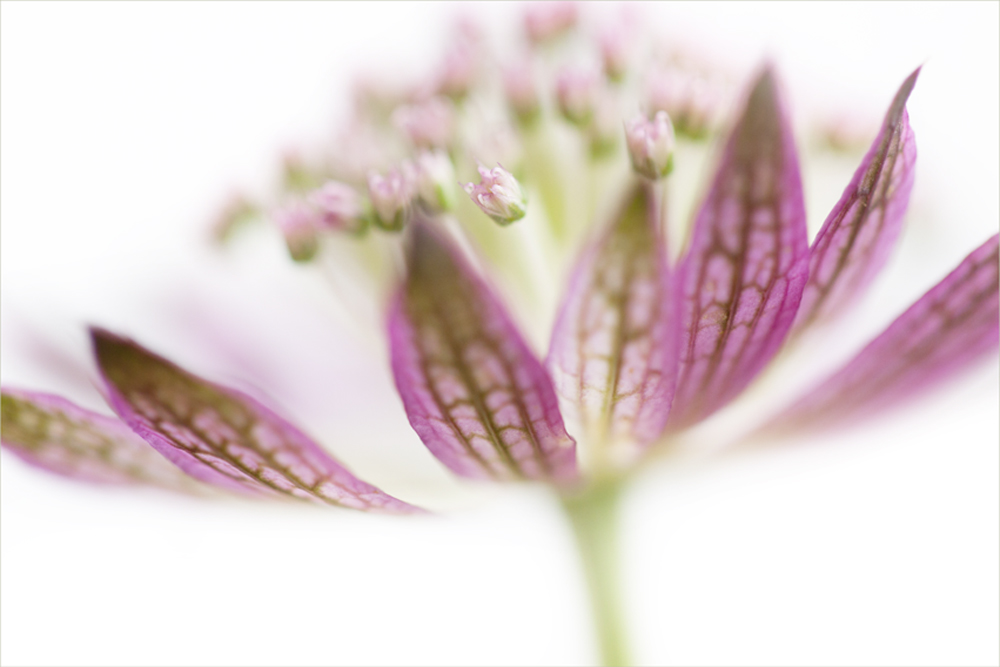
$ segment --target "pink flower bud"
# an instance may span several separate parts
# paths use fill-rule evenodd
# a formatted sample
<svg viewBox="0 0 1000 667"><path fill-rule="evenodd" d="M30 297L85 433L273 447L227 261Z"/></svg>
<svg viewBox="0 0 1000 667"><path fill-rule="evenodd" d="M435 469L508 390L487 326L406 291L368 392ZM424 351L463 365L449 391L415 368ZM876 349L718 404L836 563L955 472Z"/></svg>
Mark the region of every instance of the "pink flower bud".
<svg viewBox="0 0 1000 667"><path fill-rule="evenodd" d="M468 183L463 187L480 209L500 225L508 225L524 217L527 205L527 196L516 179L499 164L494 169L490 170L479 164L478 171L481 177L480 185Z"/></svg>
<svg viewBox="0 0 1000 667"><path fill-rule="evenodd" d="M551 40L563 34L571 29L577 24L578 14L576 3L572 2L537 2L529 5L524 14L524 24L526 33L532 44L539 44Z"/></svg>
<svg viewBox="0 0 1000 667"><path fill-rule="evenodd" d="M412 205L412 201L416 193L415 182L415 170L412 164L405 162L400 167L392 169L384 176L374 172L370 173L368 177L369 194L375 213L375 222L382 228L388 231L400 231L407 221Z"/></svg>
<svg viewBox="0 0 1000 667"><path fill-rule="evenodd" d="M519 121L523 123L529 123L539 116L540 103L532 65L528 60L506 67L503 72L503 79L505 95L509 106Z"/></svg>
<svg viewBox="0 0 1000 667"><path fill-rule="evenodd" d="M416 147L427 148L445 147L450 143L454 127L454 113L452 104L447 98L439 97L432 97L422 102L401 106L392 113L392 120L396 125L410 140Z"/></svg>
<svg viewBox="0 0 1000 667"><path fill-rule="evenodd" d="M596 157L607 156L613 152L620 138L620 129L621 113L617 99L608 90L604 90L598 97L587 130L587 135L590 146L591 154Z"/></svg>
<svg viewBox="0 0 1000 667"><path fill-rule="evenodd" d="M297 262L307 262L315 256L319 247L317 233L316 211L304 200L297 198L287 202L273 212L273 219L283 234L292 259Z"/></svg>
<svg viewBox="0 0 1000 667"><path fill-rule="evenodd" d="M559 110L566 119L575 124L582 125L588 121L594 109L599 89L600 79L594 71L565 68L559 72L557 80L557 99Z"/></svg>
<svg viewBox="0 0 1000 667"><path fill-rule="evenodd" d="M675 140L673 127L666 112L659 110L651 121L645 115L640 114L625 123L626 140L633 168L639 174L649 179L656 180L666 176L672 169Z"/></svg>
<svg viewBox="0 0 1000 667"><path fill-rule="evenodd" d="M449 210L453 208L455 203L455 192L454 185L456 181L453 164L447 153L440 151L424 151L416 159L416 188L421 201L433 210Z"/></svg>
<svg viewBox="0 0 1000 667"><path fill-rule="evenodd" d="M622 22L614 22L606 25L601 31L598 38L604 72L611 81L620 81L625 77L634 51L635 37L634 30Z"/></svg>
<svg viewBox="0 0 1000 667"><path fill-rule="evenodd" d="M365 226L364 214L361 195L352 187L337 181L330 181L310 193L307 198L308 203L314 208L319 226L326 229L336 231L359 232L363 230Z"/></svg>
<svg viewBox="0 0 1000 667"><path fill-rule="evenodd" d="M480 27L466 18L458 23L454 40L449 46L446 52L437 77L437 92L455 100L462 99L467 95L475 80L477 71L482 61L482 45L483 38Z"/></svg>

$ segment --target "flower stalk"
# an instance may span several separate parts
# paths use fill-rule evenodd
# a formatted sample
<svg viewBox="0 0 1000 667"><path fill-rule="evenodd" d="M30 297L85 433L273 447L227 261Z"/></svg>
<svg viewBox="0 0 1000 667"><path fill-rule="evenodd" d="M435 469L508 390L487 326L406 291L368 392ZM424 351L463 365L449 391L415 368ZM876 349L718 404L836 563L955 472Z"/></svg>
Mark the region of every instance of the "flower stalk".
<svg viewBox="0 0 1000 667"><path fill-rule="evenodd" d="M573 529L577 548L580 555L591 604L591 610L600 652L601 664L609 667L631 665L622 597L618 553L618 510L623 484L619 478L597 481L581 493L562 495L561 503Z"/></svg>

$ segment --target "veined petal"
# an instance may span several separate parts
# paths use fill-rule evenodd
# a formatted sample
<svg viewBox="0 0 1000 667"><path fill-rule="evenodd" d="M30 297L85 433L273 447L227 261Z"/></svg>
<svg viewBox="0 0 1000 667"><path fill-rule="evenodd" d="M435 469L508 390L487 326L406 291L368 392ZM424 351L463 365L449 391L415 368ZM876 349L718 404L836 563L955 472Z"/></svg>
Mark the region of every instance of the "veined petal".
<svg viewBox="0 0 1000 667"><path fill-rule="evenodd" d="M284 496L356 509L402 513L420 511L360 480L292 424L242 392L209 383L145 349L134 342L97 328L91 331L96 360L106 383L111 406L129 427L182 470L204 482L237 491Z"/></svg>
<svg viewBox="0 0 1000 667"><path fill-rule="evenodd" d="M998 304L998 235L995 235L972 253L954 270L907 310L845 366L772 421L766 430L795 430L803 427L832 425L873 413L914 394L962 369L979 356L997 350L1000 327L1000 308Z"/></svg>
<svg viewBox="0 0 1000 667"><path fill-rule="evenodd" d="M454 472L465 477L502 479L515 478L569 480L576 477L575 441L566 433L551 380L516 328L497 297L446 238L425 220L416 222L408 251L408 275L392 306L389 321L392 367L397 387L411 425L432 453Z"/></svg>
<svg viewBox="0 0 1000 667"><path fill-rule="evenodd" d="M609 229L583 255L576 266L553 331L547 364L559 394L592 436L609 438L608 445L646 445L663 431L672 400L676 375L678 320L670 290L669 275L657 201L651 185L636 182Z"/></svg>
<svg viewBox="0 0 1000 667"><path fill-rule="evenodd" d="M678 278L684 331L681 339L679 376L670 423L672 428L682 428L708 416L738 394L777 351L794 319L807 276L808 252L804 205L796 150L773 72L766 70L757 80L724 149L714 180L695 221L692 243L681 264Z"/></svg>
<svg viewBox="0 0 1000 667"><path fill-rule="evenodd" d="M914 181L916 150L914 135L909 123L905 106L919 73L919 68L904 81L888 110L880 131L837 204L831 212L810 248L809 275L795 324L797 330L836 311L861 293L884 265L900 233Z"/></svg>
<svg viewBox="0 0 1000 667"><path fill-rule="evenodd" d="M5 388L2 393L2 444L29 464L63 476L102 484L147 484L176 491L193 492L198 488L197 482L185 475L118 419L86 410L61 397L49 394Z"/></svg>

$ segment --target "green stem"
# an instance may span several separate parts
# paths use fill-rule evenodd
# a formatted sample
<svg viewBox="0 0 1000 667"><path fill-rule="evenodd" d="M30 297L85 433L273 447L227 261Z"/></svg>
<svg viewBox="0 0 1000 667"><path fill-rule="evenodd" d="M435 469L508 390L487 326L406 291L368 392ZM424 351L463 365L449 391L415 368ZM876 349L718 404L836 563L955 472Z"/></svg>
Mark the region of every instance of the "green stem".
<svg viewBox="0 0 1000 667"><path fill-rule="evenodd" d="M572 525L583 566L591 601L592 612L598 639L602 664L608 666L622 666L630 664L619 581L617 535L618 502L622 484L617 480L598 482L578 495L567 495L562 498L562 505Z"/></svg>

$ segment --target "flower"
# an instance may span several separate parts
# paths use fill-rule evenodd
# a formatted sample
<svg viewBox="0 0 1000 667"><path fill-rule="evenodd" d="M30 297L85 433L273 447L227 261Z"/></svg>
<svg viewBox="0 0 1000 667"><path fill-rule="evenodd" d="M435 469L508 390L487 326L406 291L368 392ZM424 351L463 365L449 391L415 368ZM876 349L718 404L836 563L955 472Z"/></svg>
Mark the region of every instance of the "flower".
<svg viewBox="0 0 1000 667"><path fill-rule="evenodd" d="M557 100L559 109L563 116L572 123L582 125L588 121L594 112L600 92L601 82L596 72L586 69L570 66L562 69L559 73L556 83Z"/></svg>
<svg viewBox="0 0 1000 667"><path fill-rule="evenodd" d="M485 213L500 225L507 225L524 217L527 206L527 196L514 176L499 165L491 170L479 164L478 169L481 179L480 184L466 183L463 187L474 203Z"/></svg>
<svg viewBox="0 0 1000 667"><path fill-rule="evenodd" d="M158 349L165 349L162 342L157 342L149 338L148 334L143 334L143 340L150 340L150 344ZM195 364L189 357L186 361L186 363L191 365L191 367L195 368L199 368L203 367L199 364ZM159 337L160 341L164 340L168 340L169 338L165 333ZM178 355L177 349L171 349L170 351L172 356ZM224 377L226 376L212 375L207 372L205 373L211 377ZM925 127L929 124L925 121L921 127ZM917 187L923 187L924 180L922 180L920 181L921 185ZM679 166L678 171L683 171L681 168L682 162ZM525 183L533 183L533 181L525 180ZM336 442L331 440L330 442L336 446ZM263 521L267 520L262 518L262 522ZM917 112L914 112L915 117ZM12 468L14 466L7 466ZM931 272L928 270L928 274ZM917 96L914 97L917 99ZM921 93L924 91L920 91ZM918 188L918 192L920 191ZM333 532L332 530L329 532Z"/></svg>
<svg viewBox="0 0 1000 667"><path fill-rule="evenodd" d="M656 180L669 174L672 167L672 160L675 143L673 128L669 118L665 111L658 111L651 122L644 115L640 115L625 123L625 131L629 154L634 170L645 177Z"/></svg>
<svg viewBox="0 0 1000 667"><path fill-rule="evenodd" d="M398 231L402 229L407 219L416 191L416 171L412 164L405 162L400 166L392 169L384 176L374 172L368 175L368 188L370 199L375 210L377 222L385 229L391 231Z"/></svg>
<svg viewBox="0 0 1000 667"><path fill-rule="evenodd" d="M454 207L455 199L454 187L455 183L454 167L448 155L441 151L424 151L418 155L416 163L417 177L417 190L422 201L433 210L444 211L450 210Z"/></svg>

